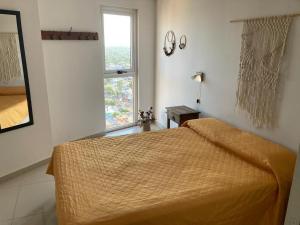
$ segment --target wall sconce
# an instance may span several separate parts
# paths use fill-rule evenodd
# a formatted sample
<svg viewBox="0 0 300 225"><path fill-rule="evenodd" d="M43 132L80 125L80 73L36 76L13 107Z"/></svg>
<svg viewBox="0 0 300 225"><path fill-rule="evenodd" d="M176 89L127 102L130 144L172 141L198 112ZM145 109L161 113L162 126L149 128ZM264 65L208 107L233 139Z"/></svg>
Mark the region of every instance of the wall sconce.
<svg viewBox="0 0 300 225"><path fill-rule="evenodd" d="M192 80L197 81L195 82L200 82L200 83L204 82L204 73L202 72L197 72L196 75L192 76Z"/></svg>
<svg viewBox="0 0 300 225"><path fill-rule="evenodd" d="M194 80L196 82L200 83L200 88L199 90L200 94L198 99L197 100L197 104L200 104L201 102L201 91L202 83L204 82L205 78L205 74L202 72L198 72L193 76L191 77L193 81Z"/></svg>

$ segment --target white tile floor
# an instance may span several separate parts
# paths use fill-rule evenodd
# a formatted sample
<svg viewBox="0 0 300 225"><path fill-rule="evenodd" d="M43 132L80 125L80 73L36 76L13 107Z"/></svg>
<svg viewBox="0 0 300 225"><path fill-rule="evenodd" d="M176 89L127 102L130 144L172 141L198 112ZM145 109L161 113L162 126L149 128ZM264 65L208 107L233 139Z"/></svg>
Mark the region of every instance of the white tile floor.
<svg viewBox="0 0 300 225"><path fill-rule="evenodd" d="M0 184L0 225L58 225L55 214L55 185L53 177L45 174L48 165L46 164L27 172L21 175L1 183ZM106 136L117 136L142 132L138 126L110 133ZM159 130L157 126L153 125L151 130Z"/></svg>
<svg viewBox="0 0 300 225"><path fill-rule="evenodd" d="M55 194L54 181L53 177L45 174L47 166L46 164L23 174L10 180L0 183L0 225L57 225L55 214Z"/></svg>

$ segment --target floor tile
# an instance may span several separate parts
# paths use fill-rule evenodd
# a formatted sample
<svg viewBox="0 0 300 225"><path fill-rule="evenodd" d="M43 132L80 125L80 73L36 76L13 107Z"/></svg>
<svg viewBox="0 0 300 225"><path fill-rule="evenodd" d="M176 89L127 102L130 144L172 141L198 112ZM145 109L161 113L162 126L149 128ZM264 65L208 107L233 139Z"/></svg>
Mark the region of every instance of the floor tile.
<svg viewBox="0 0 300 225"><path fill-rule="evenodd" d="M0 225L12 225L12 221L8 220L10 221L3 221L1 222L0 220Z"/></svg>
<svg viewBox="0 0 300 225"><path fill-rule="evenodd" d="M15 187L19 187L22 183L23 179L22 175L15 177L7 180L5 181L0 182L0 189L10 188Z"/></svg>
<svg viewBox="0 0 300 225"><path fill-rule="evenodd" d="M53 198L54 192L54 182L45 182L41 183L37 183L21 187L18 200L16 205L15 218L23 217L37 214L49 210L53 206L54 196Z"/></svg>
<svg viewBox="0 0 300 225"><path fill-rule="evenodd" d="M28 184L32 184L40 182L49 181L54 181L54 180L53 176L47 175L46 172L48 167L48 163L47 163L30 171L23 174L22 177L22 184L24 185Z"/></svg>
<svg viewBox="0 0 300 225"><path fill-rule="evenodd" d="M12 219L13 217L14 212L18 195L19 188L18 187L14 187L12 188L1 188L0 191L0 221L6 221Z"/></svg>
<svg viewBox="0 0 300 225"><path fill-rule="evenodd" d="M52 213L44 214L44 219L45 225L58 225L57 218L55 212L55 211L50 212Z"/></svg>
<svg viewBox="0 0 300 225"><path fill-rule="evenodd" d="M43 225L45 224L43 218L42 214L37 214L37 215L26 217L19 218L14 220L12 223L12 225Z"/></svg>
<svg viewBox="0 0 300 225"><path fill-rule="evenodd" d="M55 189L55 185L54 181L52 182L48 182L47 188L48 188L47 194L45 196L44 194L44 199L43 212L45 213L49 213L54 212L55 214L56 206Z"/></svg>

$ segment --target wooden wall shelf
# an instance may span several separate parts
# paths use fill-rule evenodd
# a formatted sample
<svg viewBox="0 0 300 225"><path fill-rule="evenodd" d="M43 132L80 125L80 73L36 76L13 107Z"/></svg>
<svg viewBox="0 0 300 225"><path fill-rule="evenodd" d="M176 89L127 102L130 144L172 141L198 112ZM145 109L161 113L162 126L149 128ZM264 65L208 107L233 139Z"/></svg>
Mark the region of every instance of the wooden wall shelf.
<svg viewBox="0 0 300 225"><path fill-rule="evenodd" d="M56 31L41 31L42 40L99 40L99 37L97 32L74 32L68 31L70 32Z"/></svg>

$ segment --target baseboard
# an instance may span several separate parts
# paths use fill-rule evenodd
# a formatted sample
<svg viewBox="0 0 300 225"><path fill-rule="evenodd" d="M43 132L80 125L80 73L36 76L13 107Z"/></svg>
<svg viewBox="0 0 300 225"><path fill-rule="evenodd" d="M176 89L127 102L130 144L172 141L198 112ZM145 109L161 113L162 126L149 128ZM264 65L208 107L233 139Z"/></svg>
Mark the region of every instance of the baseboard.
<svg viewBox="0 0 300 225"><path fill-rule="evenodd" d="M0 183L4 182L10 179L14 178L27 172L31 170L39 167L47 163L49 163L51 158L47 158L47 159L42 160L29 166L22 169L16 171L4 176L0 177Z"/></svg>

